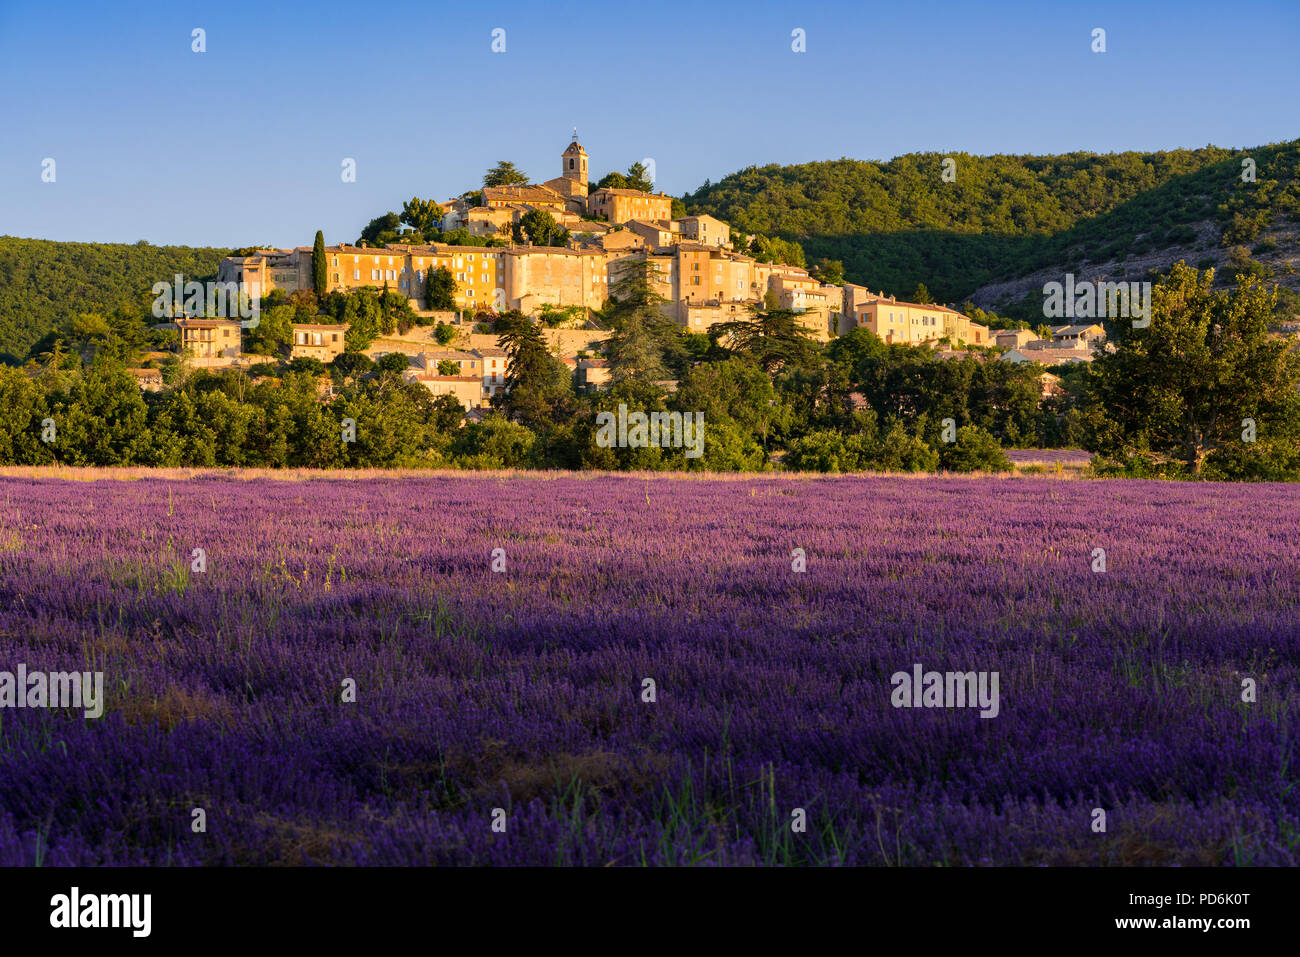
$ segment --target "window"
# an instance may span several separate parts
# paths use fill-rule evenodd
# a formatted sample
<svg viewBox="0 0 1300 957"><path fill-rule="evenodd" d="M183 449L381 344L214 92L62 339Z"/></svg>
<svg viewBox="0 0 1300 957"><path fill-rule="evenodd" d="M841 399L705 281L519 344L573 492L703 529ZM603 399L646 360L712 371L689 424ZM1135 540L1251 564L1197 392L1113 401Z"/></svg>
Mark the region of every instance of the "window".
<svg viewBox="0 0 1300 957"><path fill-rule="evenodd" d="M360 269L354 269L353 274L354 272L354 281L360 281Z"/></svg>

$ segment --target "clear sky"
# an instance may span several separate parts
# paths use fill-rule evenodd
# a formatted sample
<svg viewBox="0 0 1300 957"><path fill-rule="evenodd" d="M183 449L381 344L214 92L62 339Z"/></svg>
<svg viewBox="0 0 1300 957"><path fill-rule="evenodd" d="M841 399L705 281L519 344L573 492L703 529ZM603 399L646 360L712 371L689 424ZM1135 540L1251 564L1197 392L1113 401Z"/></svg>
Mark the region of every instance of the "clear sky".
<svg viewBox="0 0 1300 957"><path fill-rule="evenodd" d="M415 195L443 200L479 184L484 170L501 158L513 160L537 181L553 178L574 126L591 157L592 178L652 157L659 187L676 195L746 166L840 158L885 159L911 151L958 150L979 154L1146 150L1204 146L1246 147L1300 137L1300 0L1029 2L910 0L903 2L524 2L101 2L38 3L0 0L0 234L53 239L214 245L308 245L319 227L329 242L353 241L366 221ZM1106 29L1106 53L1092 53L1092 30ZM340 180L343 159L356 160L356 183ZM206 30L206 53L191 52L195 27ZM806 53L792 52L794 29L806 31ZM55 159L55 183L41 182L45 158ZM505 53L490 49L495 28L505 30Z"/></svg>

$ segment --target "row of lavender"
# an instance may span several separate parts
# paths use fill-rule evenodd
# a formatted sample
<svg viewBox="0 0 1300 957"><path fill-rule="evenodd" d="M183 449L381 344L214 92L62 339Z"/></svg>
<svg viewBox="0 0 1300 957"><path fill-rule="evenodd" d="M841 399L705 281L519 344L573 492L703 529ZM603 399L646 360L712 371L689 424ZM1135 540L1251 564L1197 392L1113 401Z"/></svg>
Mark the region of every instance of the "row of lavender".
<svg viewBox="0 0 1300 957"><path fill-rule="evenodd" d="M1300 584L1295 490L1290 487L960 479L702 480L580 476L283 481L198 480L72 483L0 479L0 668L103 671L103 717L56 708L0 709L0 864L470 863L1287 864L1300 863L1300 795L1296 783ZM997 715L966 707L900 707L890 676L914 669L998 673Z"/></svg>

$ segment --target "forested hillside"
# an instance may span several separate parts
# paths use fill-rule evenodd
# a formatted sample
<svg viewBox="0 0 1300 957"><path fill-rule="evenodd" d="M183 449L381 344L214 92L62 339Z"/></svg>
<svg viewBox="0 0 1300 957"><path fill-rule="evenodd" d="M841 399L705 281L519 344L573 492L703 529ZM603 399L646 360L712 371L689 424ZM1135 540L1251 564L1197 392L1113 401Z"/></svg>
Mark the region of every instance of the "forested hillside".
<svg viewBox="0 0 1300 957"><path fill-rule="evenodd" d="M1241 151L1211 147L1167 152L1030 156L919 153L880 163L844 159L791 166L749 167L683 197L691 212L714 214L742 232L772 235L801 243L810 264L822 258L842 260L847 279L905 295L922 282L940 299L957 302L975 294L981 286L1050 268L1063 271L1089 264L1119 263L1160 249L1175 250L1173 258L1226 259L1228 248L1243 246L1262 255L1276 252L1279 243L1265 236L1271 228L1293 235L1300 216L1300 140L1296 141ZM1243 158L1255 160L1255 182L1243 182ZM952 182L943 180L944 159L954 159ZM1282 241L1294 255L1294 238Z"/></svg>
<svg viewBox="0 0 1300 957"><path fill-rule="evenodd" d="M157 281L170 281L177 272L189 279L214 279L220 259L230 251L223 249L195 247L60 242L0 236L0 359L22 358L38 339L82 311L106 313L124 304L151 302L150 290Z"/></svg>

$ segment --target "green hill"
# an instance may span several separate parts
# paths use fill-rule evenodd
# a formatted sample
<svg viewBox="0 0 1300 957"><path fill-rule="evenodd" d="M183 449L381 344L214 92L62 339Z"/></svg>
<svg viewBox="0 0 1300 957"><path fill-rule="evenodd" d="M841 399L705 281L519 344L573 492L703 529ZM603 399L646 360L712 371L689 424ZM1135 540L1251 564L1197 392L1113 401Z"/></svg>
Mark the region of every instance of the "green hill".
<svg viewBox="0 0 1300 957"><path fill-rule="evenodd" d="M844 159L791 166L749 167L683 197L691 212L712 214L744 232L771 235L801 243L810 263L825 258L842 260L848 280L907 295L921 281L940 299L958 303L993 283L1010 292L1016 280L1041 270L1142 272L1156 259L1225 260L1230 246L1263 246L1261 256L1277 252L1283 274L1296 252L1295 228L1300 215L1300 140L1238 152L1214 147L1169 152L1031 156L919 153L880 163ZM1249 156L1256 164L1256 182L1242 181L1242 160ZM955 161L955 181L942 180L945 154Z"/></svg>
<svg viewBox="0 0 1300 957"><path fill-rule="evenodd" d="M222 249L169 246L60 242L0 236L0 359L21 359L41 337L80 312L110 312L119 306L148 304L153 300L150 291L156 281L171 281L177 272L190 279L214 278L220 261L230 251Z"/></svg>

